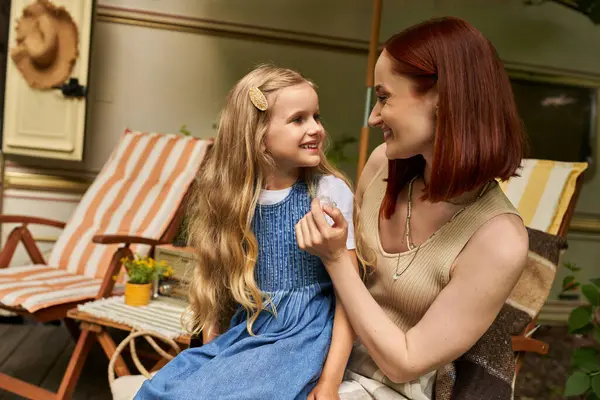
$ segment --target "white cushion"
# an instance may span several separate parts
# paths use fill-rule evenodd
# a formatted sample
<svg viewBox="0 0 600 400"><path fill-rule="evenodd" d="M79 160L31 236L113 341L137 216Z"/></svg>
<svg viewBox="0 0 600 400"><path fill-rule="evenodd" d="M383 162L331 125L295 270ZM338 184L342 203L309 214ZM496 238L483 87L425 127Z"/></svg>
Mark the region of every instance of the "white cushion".
<svg viewBox="0 0 600 400"><path fill-rule="evenodd" d="M111 390L114 400L132 400L135 396L138 391L146 380L146 378L142 375L129 375L125 376L116 378L111 387ZM154 377L155 372L150 374Z"/></svg>

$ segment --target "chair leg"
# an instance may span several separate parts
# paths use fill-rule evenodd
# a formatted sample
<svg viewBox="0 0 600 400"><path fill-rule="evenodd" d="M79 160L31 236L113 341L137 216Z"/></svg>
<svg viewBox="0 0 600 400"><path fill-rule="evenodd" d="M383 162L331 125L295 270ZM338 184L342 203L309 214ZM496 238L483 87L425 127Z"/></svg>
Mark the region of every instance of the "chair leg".
<svg viewBox="0 0 600 400"><path fill-rule="evenodd" d="M116 350L116 345L106 330L102 329L102 331L98 333L98 340L109 360L111 360ZM118 377L124 376L131 375L129 370L122 357L119 356L115 364L115 371Z"/></svg>
<svg viewBox="0 0 600 400"><path fill-rule="evenodd" d="M92 346L97 338L97 334L84 328L81 332L63 378L56 397L57 400L70 400L73 393L87 357Z"/></svg>
<svg viewBox="0 0 600 400"><path fill-rule="evenodd" d="M78 325L75 321L70 318L65 318L62 320L69 333L75 342L77 342L80 336L81 331Z"/></svg>

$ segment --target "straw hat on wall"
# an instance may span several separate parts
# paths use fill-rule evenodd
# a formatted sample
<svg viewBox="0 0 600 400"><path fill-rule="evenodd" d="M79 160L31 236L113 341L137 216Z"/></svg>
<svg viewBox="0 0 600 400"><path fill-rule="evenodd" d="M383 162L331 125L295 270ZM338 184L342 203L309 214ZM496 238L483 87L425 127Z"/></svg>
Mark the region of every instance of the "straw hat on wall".
<svg viewBox="0 0 600 400"><path fill-rule="evenodd" d="M67 10L63 7L56 6L48 0L38 0L24 8L21 18L17 21L16 30L16 45L11 51L11 58L29 85L36 89L49 89L54 86L61 85L69 78L78 56L78 32L76 24Z"/></svg>

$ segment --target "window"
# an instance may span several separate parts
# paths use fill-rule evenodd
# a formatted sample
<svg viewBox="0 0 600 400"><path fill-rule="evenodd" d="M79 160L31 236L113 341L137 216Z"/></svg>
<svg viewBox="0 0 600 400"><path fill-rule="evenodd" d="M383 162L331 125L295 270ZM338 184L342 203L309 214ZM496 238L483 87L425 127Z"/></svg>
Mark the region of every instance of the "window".
<svg viewBox="0 0 600 400"><path fill-rule="evenodd" d="M516 103L520 116L523 121L530 146L528 157L532 158L574 162L584 161L592 163L594 142L596 137L597 88L591 85L587 86L565 83L556 80L530 79L512 76L511 80Z"/></svg>

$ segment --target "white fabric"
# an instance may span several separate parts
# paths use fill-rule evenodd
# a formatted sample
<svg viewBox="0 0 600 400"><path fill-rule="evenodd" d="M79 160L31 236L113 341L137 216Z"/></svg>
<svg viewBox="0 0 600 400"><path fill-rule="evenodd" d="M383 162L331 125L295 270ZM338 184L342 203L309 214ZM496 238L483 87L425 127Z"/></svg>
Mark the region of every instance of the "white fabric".
<svg viewBox="0 0 600 400"><path fill-rule="evenodd" d="M317 198L322 198L326 197L336 203L336 207L342 212L348 224L348 235L346 244L348 249L355 249L355 241L353 219L353 213L354 197L351 190L344 181L339 178L332 175L321 177L317 190ZM286 189L276 190L268 190L264 189L260 191L258 202L263 205L271 205L283 201L291 191L291 187ZM332 222L327 215L326 217L331 224Z"/></svg>
<svg viewBox="0 0 600 400"><path fill-rule="evenodd" d="M135 396L143 384L146 380L145 376L141 375L129 375L116 378L112 386L111 387L111 391L113 396L113 400L132 400ZM152 372L151 375L154 376L157 372Z"/></svg>

